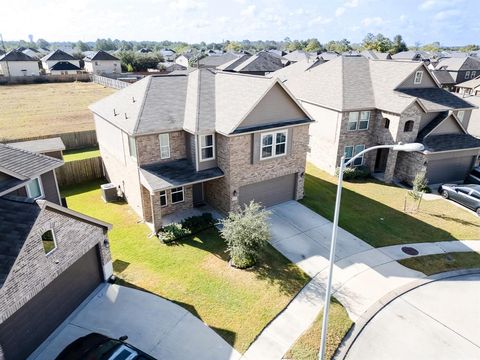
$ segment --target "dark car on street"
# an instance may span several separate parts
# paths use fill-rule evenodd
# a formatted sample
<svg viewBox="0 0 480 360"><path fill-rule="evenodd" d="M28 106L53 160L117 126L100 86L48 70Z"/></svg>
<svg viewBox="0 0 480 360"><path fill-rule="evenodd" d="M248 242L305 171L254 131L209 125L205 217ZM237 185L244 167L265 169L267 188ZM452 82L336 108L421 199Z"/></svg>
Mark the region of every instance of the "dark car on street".
<svg viewBox="0 0 480 360"><path fill-rule="evenodd" d="M474 184L444 184L439 188L439 192L443 198L452 200L476 212L479 217L480 215L480 185Z"/></svg>
<svg viewBox="0 0 480 360"><path fill-rule="evenodd" d="M156 359L132 346L124 341L128 338L124 336L117 340L97 333L91 333L76 340L66 347L56 358L56 360L156 360Z"/></svg>

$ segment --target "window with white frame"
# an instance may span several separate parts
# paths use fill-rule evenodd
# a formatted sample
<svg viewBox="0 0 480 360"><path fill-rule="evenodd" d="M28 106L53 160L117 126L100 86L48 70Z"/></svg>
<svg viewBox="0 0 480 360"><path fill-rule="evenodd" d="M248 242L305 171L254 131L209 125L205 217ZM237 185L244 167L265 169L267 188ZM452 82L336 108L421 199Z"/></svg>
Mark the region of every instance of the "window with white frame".
<svg viewBox="0 0 480 360"><path fill-rule="evenodd" d="M360 116L358 128L360 130L364 130L368 129L369 125L370 115L370 111L361 111L360 114Z"/></svg>
<svg viewBox="0 0 480 360"><path fill-rule="evenodd" d="M184 200L184 188L182 187L178 187L176 188L172 188L171 190L172 204L173 204L185 201Z"/></svg>
<svg viewBox="0 0 480 360"><path fill-rule="evenodd" d="M471 71L471 76L470 76L472 79L475 78L476 74L476 71Z"/></svg>
<svg viewBox="0 0 480 360"><path fill-rule="evenodd" d="M131 157L135 159L137 159L137 152L136 147L135 138L131 137L128 137L129 152Z"/></svg>
<svg viewBox="0 0 480 360"><path fill-rule="evenodd" d="M214 138L214 134L210 134L206 135L201 135L200 138L200 161L204 161L211 160L215 159L215 151Z"/></svg>
<svg viewBox="0 0 480 360"><path fill-rule="evenodd" d="M57 245L55 235L53 231L54 230L46 230L41 236L42 244L46 255L47 255L57 248Z"/></svg>
<svg viewBox="0 0 480 360"><path fill-rule="evenodd" d="M284 130L271 133L265 133L261 135L261 140L260 159L264 159L281 156L285 155L287 150L287 130Z"/></svg>
<svg viewBox="0 0 480 360"><path fill-rule="evenodd" d="M164 133L159 135L160 151L161 160L162 159L166 159L170 158L170 150L169 135L168 133Z"/></svg>
<svg viewBox="0 0 480 360"><path fill-rule="evenodd" d="M165 207L167 204L167 198L166 191L160 191L160 203L161 207Z"/></svg>
<svg viewBox="0 0 480 360"><path fill-rule="evenodd" d="M470 75L470 71L466 71L465 75L465 79L469 79Z"/></svg>
<svg viewBox="0 0 480 360"><path fill-rule="evenodd" d="M41 182L40 178L34 178L26 184L27 196L30 198L36 199L41 198L44 196L42 183Z"/></svg>
<svg viewBox="0 0 480 360"><path fill-rule="evenodd" d="M350 112L349 115L348 123L347 127L348 131L363 130L367 130L369 126L370 115L370 111L361 111L359 112Z"/></svg>
<svg viewBox="0 0 480 360"><path fill-rule="evenodd" d="M349 115L348 125L348 129L349 131L353 131L357 130L358 126L359 113L357 112L350 112Z"/></svg>
<svg viewBox="0 0 480 360"><path fill-rule="evenodd" d="M352 146L345 146L344 151L345 158L345 162L349 161L349 160L362 151L365 150L365 145L356 145ZM363 155L360 157L355 159L352 165L355 166L359 166L363 164L364 157Z"/></svg>
<svg viewBox="0 0 480 360"><path fill-rule="evenodd" d="M421 84L423 76L423 71L417 71L415 74L414 80L414 84Z"/></svg>
<svg viewBox="0 0 480 360"><path fill-rule="evenodd" d="M460 110L459 112L458 110L457 116L459 120L459 121L463 123L464 118L465 114L465 111L464 110Z"/></svg>

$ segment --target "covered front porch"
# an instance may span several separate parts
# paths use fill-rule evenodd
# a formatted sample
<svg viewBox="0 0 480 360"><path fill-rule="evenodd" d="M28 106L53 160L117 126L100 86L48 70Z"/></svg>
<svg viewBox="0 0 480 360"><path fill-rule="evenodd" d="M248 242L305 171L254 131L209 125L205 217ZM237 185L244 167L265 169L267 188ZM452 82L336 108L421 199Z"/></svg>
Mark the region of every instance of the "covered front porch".
<svg viewBox="0 0 480 360"><path fill-rule="evenodd" d="M153 231L156 232L163 226L169 223L181 221L182 219L190 216L199 215L205 212L211 212L213 216L221 217L221 214L217 211L213 212L214 208L206 203L205 196L205 183L212 180L218 179L224 176L223 172L217 167L200 171L196 171L195 167L186 159L182 159L169 162L145 165L140 168L140 176L143 214L145 222L150 225Z"/></svg>

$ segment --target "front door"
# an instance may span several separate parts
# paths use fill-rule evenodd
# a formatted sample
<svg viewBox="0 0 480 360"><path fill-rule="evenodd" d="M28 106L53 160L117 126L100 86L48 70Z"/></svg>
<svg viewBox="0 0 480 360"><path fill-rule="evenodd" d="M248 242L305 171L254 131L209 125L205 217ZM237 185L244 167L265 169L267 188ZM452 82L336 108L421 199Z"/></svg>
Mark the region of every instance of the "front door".
<svg viewBox="0 0 480 360"><path fill-rule="evenodd" d="M203 187L203 183L196 183L198 184L193 184L193 205L195 206L199 206L204 205L204 198Z"/></svg>
<svg viewBox="0 0 480 360"><path fill-rule="evenodd" d="M388 158L389 150L390 149L378 149L377 152L374 171L380 173L385 172Z"/></svg>

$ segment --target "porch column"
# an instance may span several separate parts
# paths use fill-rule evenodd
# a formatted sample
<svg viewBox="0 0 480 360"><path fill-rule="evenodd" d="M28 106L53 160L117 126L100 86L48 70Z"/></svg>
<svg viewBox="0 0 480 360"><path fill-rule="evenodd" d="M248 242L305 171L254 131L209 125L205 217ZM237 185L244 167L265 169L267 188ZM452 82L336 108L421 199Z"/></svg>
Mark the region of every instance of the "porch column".
<svg viewBox="0 0 480 360"><path fill-rule="evenodd" d="M396 151L391 150L389 153L387 161L386 168L384 174L384 182L387 183L391 183L393 180L397 159L398 152Z"/></svg>
<svg viewBox="0 0 480 360"><path fill-rule="evenodd" d="M160 199L160 195L157 191L157 193L152 194L151 193L150 198L152 217L152 221L155 233L156 232L158 232L162 225L161 206Z"/></svg>

